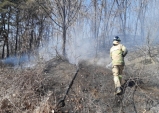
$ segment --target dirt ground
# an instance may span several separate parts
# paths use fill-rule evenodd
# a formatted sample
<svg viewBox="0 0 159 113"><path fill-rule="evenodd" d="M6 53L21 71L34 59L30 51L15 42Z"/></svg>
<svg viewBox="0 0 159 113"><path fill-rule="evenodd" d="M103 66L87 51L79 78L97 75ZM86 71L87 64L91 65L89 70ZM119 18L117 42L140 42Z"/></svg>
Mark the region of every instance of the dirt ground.
<svg viewBox="0 0 159 113"><path fill-rule="evenodd" d="M66 60L59 58L55 58L47 62L39 64L36 67L28 69L16 69L9 67L2 66L0 72L0 84L1 88L0 93L0 113L159 113L159 94L158 71L158 66L152 63L146 64L146 66L140 66L141 60L135 63L131 63L132 59L127 60L127 64L124 71L123 82L123 95L114 95L114 88L113 77L110 69L108 69L105 67L94 64L92 64L87 61L81 61L78 66L70 63Z"/></svg>

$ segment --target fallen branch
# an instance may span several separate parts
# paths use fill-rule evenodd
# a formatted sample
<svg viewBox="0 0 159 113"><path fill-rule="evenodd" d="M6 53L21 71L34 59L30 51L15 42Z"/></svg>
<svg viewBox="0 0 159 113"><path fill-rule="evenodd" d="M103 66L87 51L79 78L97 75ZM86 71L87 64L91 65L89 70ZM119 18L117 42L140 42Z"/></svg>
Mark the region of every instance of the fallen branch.
<svg viewBox="0 0 159 113"><path fill-rule="evenodd" d="M67 94L68 96L69 91L72 86L75 79L79 71L79 67L76 71L75 75L73 77L72 81L71 81L67 90L65 94L65 95L62 100L59 101L55 108L57 109L65 106L65 101Z"/></svg>

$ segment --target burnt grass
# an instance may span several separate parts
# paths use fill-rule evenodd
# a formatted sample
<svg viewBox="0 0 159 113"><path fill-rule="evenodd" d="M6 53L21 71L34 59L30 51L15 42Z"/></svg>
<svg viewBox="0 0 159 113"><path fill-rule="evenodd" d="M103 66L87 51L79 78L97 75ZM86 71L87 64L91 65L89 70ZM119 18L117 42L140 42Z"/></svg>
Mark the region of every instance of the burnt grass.
<svg viewBox="0 0 159 113"><path fill-rule="evenodd" d="M98 66L94 64L90 64L86 61L81 61L78 66L71 64L66 60L55 58L43 64L38 64L35 68L31 69L14 69L10 67L3 66L1 67L0 76L1 77L0 82L1 89L0 94L0 113L157 113L159 101L159 91L157 82L153 81L152 77L149 73L145 73L143 78L141 71L133 70L131 67L130 70L128 65L124 75L122 85L123 90L122 94L118 95L114 95L114 85L113 78L111 70L101 66Z"/></svg>

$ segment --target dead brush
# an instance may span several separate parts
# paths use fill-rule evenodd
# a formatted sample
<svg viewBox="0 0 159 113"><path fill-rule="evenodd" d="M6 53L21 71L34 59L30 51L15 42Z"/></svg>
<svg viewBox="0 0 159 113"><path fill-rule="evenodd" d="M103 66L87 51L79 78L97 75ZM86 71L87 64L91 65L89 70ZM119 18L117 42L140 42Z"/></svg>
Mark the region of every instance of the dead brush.
<svg viewBox="0 0 159 113"><path fill-rule="evenodd" d="M0 112L4 113L8 112L13 113L21 113L25 111L25 112L32 113L42 113L40 112L35 111L39 106L44 112L49 113L50 109L49 104L47 101L48 99L45 100L42 95L42 93L47 93L42 90L41 88L40 93L38 89L39 89L42 87L41 82L45 79L41 74L40 76L41 70L26 70L20 71L10 70L10 73L8 70L4 70L4 72L1 71L1 80L3 82L0 82L1 86L1 90L0 95L1 96L0 101ZM42 102L40 101L43 99L44 99ZM42 104L43 102L43 106L42 108ZM2 91L3 89L3 93Z"/></svg>

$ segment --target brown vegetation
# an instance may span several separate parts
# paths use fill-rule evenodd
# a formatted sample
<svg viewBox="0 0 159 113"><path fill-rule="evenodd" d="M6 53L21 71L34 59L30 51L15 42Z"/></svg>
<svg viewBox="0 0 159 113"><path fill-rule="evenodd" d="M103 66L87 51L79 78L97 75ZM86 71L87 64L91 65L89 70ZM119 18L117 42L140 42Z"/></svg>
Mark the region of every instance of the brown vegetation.
<svg viewBox="0 0 159 113"><path fill-rule="evenodd" d="M105 113L103 112L110 113L152 113L157 111L158 107L159 95L158 83L155 79L156 76L151 74L146 71L138 70L133 71L135 67L133 63L126 66L125 71L124 69L125 74L123 84L123 95L114 95L114 85L111 70L107 69L104 67L84 61L81 61L78 66L71 64L66 60L59 58L55 58L43 64L38 64L35 68L31 69L18 69L16 70L10 67L1 67L0 82L1 87L0 96L0 112L3 113L76 113ZM136 64L142 62L136 62ZM152 64L148 64L152 66Z"/></svg>

